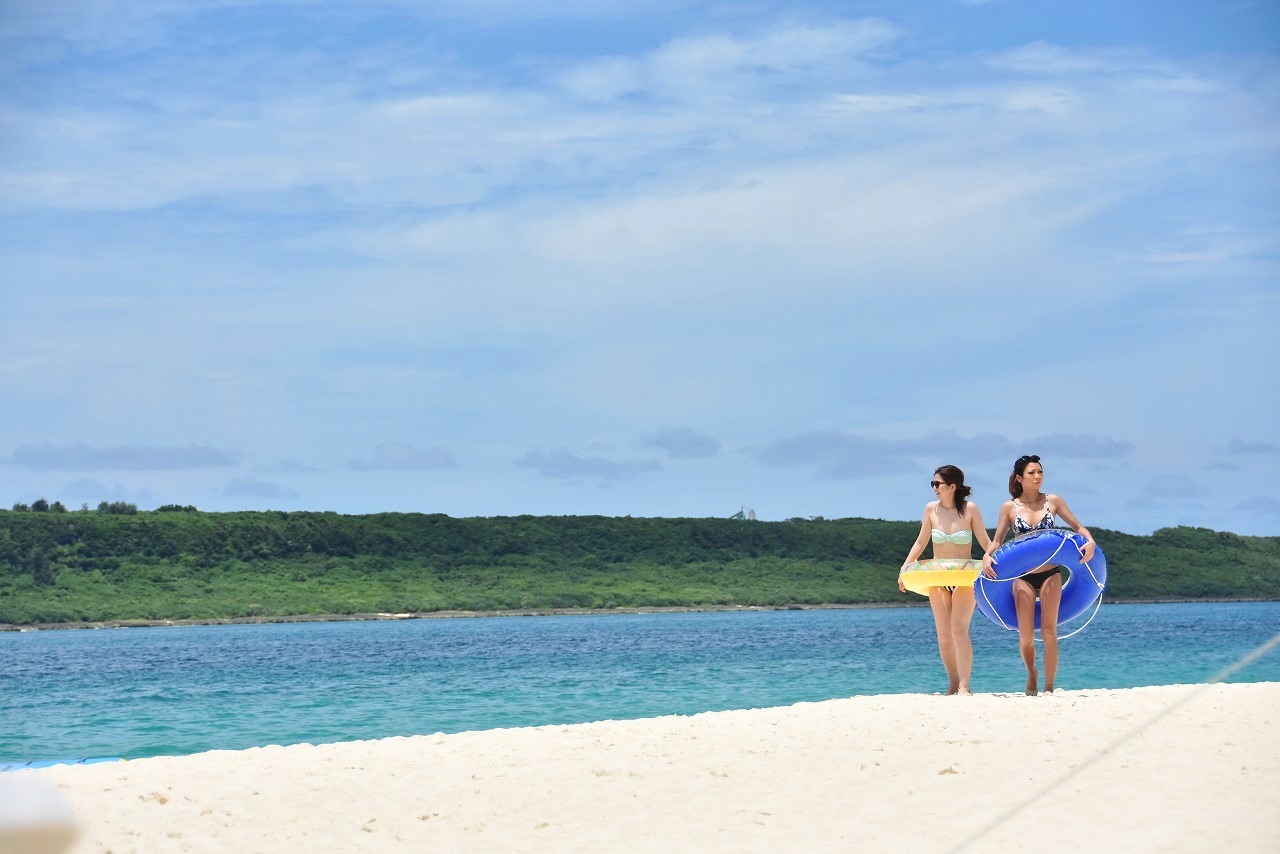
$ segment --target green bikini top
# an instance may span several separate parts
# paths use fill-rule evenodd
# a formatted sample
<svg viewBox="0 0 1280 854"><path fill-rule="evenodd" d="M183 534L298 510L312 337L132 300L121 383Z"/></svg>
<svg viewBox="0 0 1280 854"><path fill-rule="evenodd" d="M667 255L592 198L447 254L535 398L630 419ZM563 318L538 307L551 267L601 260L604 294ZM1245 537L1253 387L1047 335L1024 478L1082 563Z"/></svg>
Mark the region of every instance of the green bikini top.
<svg viewBox="0 0 1280 854"><path fill-rule="evenodd" d="M932 528L932 543L947 543L961 545L967 545L971 543L973 536L972 531L967 529L948 534L937 528Z"/></svg>

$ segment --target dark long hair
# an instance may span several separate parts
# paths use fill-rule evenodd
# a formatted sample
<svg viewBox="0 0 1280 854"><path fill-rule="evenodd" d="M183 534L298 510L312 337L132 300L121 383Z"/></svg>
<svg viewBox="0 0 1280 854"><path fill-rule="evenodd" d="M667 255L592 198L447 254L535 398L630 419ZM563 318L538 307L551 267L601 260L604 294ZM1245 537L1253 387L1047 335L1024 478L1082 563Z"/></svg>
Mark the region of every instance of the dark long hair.
<svg viewBox="0 0 1280 854"><path fill-rule="evenodd" d="M944 482L957 486L955 495L957 510L960 516L964 518L966 511L967 500L972 491L971 487L964 484L964 471L953 465L943 465L936 469L934 473L942 478Z"/></svg>
<svg viewBox="0 0 1280 854"><path fill-rule="evenodd" d="M1009 478L1009 483L1008 487L1011 497L1015 499L1020 498L1023 492L1023 487L1017 478L1023 475L1028 464L1032 462L1040 463L1040 457L1037 455L1023 455L1015 461L1012 472Z"/></svg>

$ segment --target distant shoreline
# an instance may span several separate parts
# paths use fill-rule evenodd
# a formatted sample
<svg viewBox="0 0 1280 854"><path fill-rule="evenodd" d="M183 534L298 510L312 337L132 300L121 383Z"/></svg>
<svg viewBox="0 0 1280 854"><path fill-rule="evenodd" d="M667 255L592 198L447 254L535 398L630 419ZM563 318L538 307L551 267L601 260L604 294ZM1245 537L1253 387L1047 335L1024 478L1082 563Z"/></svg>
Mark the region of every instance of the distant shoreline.
<svg viewBox="0 0 1280 854"><path fill-rule="evenodd" d="M605 609L579 608L540 608L476 611L452 610L406 613L314 614L195 619L153 620L115 620L78 622L18 624L0 624L0 632L54 631L59 630L208 626L338 622L387 621L507 617L540 617L617 615L835 610L860 610L894 608L925 608L929 603L922 601L834 604L750 605L652 606ZM1235 597L1237 598L1155 599L1126 600L1104 604L1185 604L1267 602L1280 600L1262 597Z"/></svg>
<svg viewBox="0 0 1280 854"><path fill-rule="evenodd" d="M614 519L602 517L518 517L455 519L443 515L391 514L357 517L310 513L90 513L79 515L0 512L0 624L41 628L247 623L283 621L638 613L659 605L685 611L742 610L735 602L782 609L807 607L792 603L862 603L883 607L925 600L898 595L892 569L902 564L902 544L919 535L919 524L856 519L772 523L716 519ZM1144 538L1095 530L1115 571L1107 601L1280 599L1280 538L1243 537L1226 532L1174 527Z"/></svg>

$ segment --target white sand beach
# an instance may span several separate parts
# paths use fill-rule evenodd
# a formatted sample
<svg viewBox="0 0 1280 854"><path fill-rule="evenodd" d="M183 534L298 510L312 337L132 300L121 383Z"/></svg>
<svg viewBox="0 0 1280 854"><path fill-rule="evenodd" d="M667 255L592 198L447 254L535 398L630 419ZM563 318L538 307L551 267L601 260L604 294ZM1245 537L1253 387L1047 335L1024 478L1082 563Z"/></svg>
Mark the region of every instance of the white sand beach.
<svg viewBox="0 0 1280 854"><path fill-rule="evenodd" d="M777 708L638 720L233 751L16 773L56 784L76 812L81 834L74 851L103 852L558 851L950 851L967 842L970 851L1280 851L1280 683L1064 691L1050 696L982 695L969 698L915 695L870 696ZM1100 756L1116 740L1148 723L1138 734Z"/></svg>

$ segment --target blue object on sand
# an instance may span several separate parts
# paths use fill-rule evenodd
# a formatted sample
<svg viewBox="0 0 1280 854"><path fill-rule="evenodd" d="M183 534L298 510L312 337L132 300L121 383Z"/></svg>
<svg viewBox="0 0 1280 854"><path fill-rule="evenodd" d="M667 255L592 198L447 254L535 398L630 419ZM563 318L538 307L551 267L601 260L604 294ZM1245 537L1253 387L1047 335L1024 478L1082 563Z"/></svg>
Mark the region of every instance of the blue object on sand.
<svg viewBox="0 0 1280 854"><path fill-rule="evenodd" d="M993 555L993 567L997 576L994 580L980 574L975 584L975 597L978 609L991 621L1011 631L1018 627L1012 582L1022 576L1052 566L1064 567L1070 574L1064 582L1058 617L1058 625L1079 617L1093 606L1095 614L1106 585L1107 571L1106 559L1100 547L1096 547L1092 559L1087 563L1082 560L1083 537L1072 532L1056 529L1045 529L1024 534L1004 544ZM1037 630L1041 627L1041 602L1036 599L1034 625Z"/></svg>
<svg viewBox="0 0 1280 854"><path fill-rule="evenodd" d="M47 760L34 760L22 762L6 762L0 761L0 773L28 769L37 769L46 768L58 765L82 765L123 761L120 757L100 757L98 758L79 758Z"/></svg>

